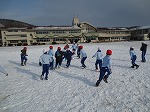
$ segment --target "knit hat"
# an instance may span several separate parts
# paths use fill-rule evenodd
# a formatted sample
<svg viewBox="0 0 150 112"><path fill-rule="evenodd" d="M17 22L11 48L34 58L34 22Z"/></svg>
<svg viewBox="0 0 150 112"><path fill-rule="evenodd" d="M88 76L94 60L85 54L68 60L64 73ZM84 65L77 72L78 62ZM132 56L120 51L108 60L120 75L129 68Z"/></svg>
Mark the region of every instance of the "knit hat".
<svg viewBox="0 0 150 112"><path fill-rule="evenodd" d="M53 46L49 46L50 49L53 49Z"/></svg>
<svg viewBox="0 0 150 112"><path fill-rule="evenodd" d="M112 50L108 49L106 52L107 55L112 55Z"/></svg>
<svg viewBox="0 0 150 112"><path fill-rule="evenodd" d="M58 47L58 50L61 50L61 47Z"/></svg>
<svg viewBox="0 0 150 112"><path fill-rule="evenodd" d="M27 47L24 47L25 50L27 50Z"/></svg>
<svg viewBox="0 0 150 112"><path fill-rule="evenodd" d="M80 49L83 49L83 46L79 46Z"/></svg>

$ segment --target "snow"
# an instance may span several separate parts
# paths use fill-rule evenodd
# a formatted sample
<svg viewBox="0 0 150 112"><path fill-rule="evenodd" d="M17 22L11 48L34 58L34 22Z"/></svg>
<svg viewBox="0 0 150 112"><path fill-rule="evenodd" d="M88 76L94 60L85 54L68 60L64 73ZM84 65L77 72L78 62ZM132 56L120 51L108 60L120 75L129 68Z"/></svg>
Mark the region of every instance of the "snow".
<svg viewBox="0 0 150 112"><path fill-rule="evenodd" d="M146 56L147 62L145 63L140 62L141 58L141 54L140 49L142 41L132 41L130 42L122 42L100 43L96 43L82 44L84 48L87 53L88 57L85 63L87 67L85 70L81 68L80 60L75 56L71 63L70 68L65 68L66 61L63 61L61 68L54 70L50 70L49 76L49 80L40 80L40 77L42 69L38 64L39 57L43 53L43 49L48 50L49 46L48 45L38 46L27 46L28 61L26 66L20 66L20 51L24 46L10 47L0 47L0 65L10 74L7 76L0 72L0 112L150 112L150 52L150 41L145 41L148 45L147 55ZM95 72L95 60L97 59L92 58L96 51L99 46L104 55L107 49L112 49L113 53L112 57L112 73L109 78L107 83L101 82L99 86L95 88L95 84L99 76L99 72ZM137 69L130 68L131 64L129 53L130 46L134 46L135 50L137 54L137 59L136 63L141 66ZM58 45L54 45L54 51L56 51L57 47L60 46L63 48L63 44Z"/></svg>

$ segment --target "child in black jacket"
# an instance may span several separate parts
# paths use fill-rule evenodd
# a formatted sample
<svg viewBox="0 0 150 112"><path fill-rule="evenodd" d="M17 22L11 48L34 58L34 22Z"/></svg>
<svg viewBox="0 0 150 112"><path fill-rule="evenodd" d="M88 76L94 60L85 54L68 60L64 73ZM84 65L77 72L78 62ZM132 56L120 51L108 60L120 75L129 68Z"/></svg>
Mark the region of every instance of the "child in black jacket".
<svg viewBox="0 0 150 112"><path fill-rule="evenodd" d="M25 56L29 56L25 53L27 52L27 47L24 47L21 51L21 66L27 65L26 64L27 60L27 57Z"/></svg>
<svg viewBox="0 0 150 112"><path fill-rule="evenodd" d="M63 52L62 52L60 47L58 47L57 51L55 53L56 63L55 68L57 68L57 66L60 67L62 62L63 56Z"/></svg>
<svg viewBox="0 0 150 112"><path fill-rule="evenodd" d="M71 52L68 48L66 51L66 55L65 53L67 61L66 67L69 67L72 59L73 52Z"/></svg>

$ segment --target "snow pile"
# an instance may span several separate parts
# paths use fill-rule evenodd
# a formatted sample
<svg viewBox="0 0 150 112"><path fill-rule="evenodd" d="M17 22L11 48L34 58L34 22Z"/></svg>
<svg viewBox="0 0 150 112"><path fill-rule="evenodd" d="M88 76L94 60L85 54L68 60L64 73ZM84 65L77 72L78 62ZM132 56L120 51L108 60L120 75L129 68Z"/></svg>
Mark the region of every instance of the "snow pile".
<svg viewBox="0 0 150 112"><path fill-rule="evenodd" d="M42 68L38 64L39 57L43 53L43 49L48 50L49 46L48 45L40 46L28 46L28 52L27 50L28 57L27 66L20 66L20 50L24 47L0 47L0 64L9 74L9 76L6 76L2 73L0 73L0 112L80 112L144 112L149 112L150 110L150 50L150 41L145 41L148 45L147 55L146 56L147 62L145 63L140 62L141 58L141 54L140 49L141 45L141 41L139 42L120 42L91 44L82 44L84 48L87 53L88 57L85 63L87 68L82 70L80 60L74 57L69 68L65 68L66 61L63 61L61 69L50 70L49 76L49 80L40 80L40 77ZM95 72L95 61L92 57L96 51L99 46L104 55L107 49L112 49L113 53L112 58L112 73L108 80L107 84L102 81L99 86L100 87L95 87L95 84L99 76L99 72ZM137 59L136 63L140 65L139 69L134 69L130 68L131 65L129 53L129 47L133 45L137 54ZM55 52L58 46L63 47L64 45L54 45L54 50Z"/></svg>

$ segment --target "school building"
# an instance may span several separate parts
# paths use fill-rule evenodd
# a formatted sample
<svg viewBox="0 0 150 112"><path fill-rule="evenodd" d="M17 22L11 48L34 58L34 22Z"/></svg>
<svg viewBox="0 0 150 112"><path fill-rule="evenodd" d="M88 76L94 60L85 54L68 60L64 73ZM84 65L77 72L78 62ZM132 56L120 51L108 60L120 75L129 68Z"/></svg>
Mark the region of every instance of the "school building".
<svg viewBox="0 0 150 112"><path fill-rule="evenodd" d="M128 41L132 39L137 40L149 40L149 37L147 36L150 32L150 26L136 29L118 28L99 28L94 26L89 23L85 22L79 22L79 19L76 17L74 17L72 21L72 26L51 26L41 27L43 26L38 27L34 27L14 28L5 28L1 27L0 30L0 46L11 46L30 45L47 45L51 44L70 43L76 42L80 43L87 42L96 42L94 43L103 42L124 41Z"/></svg>

